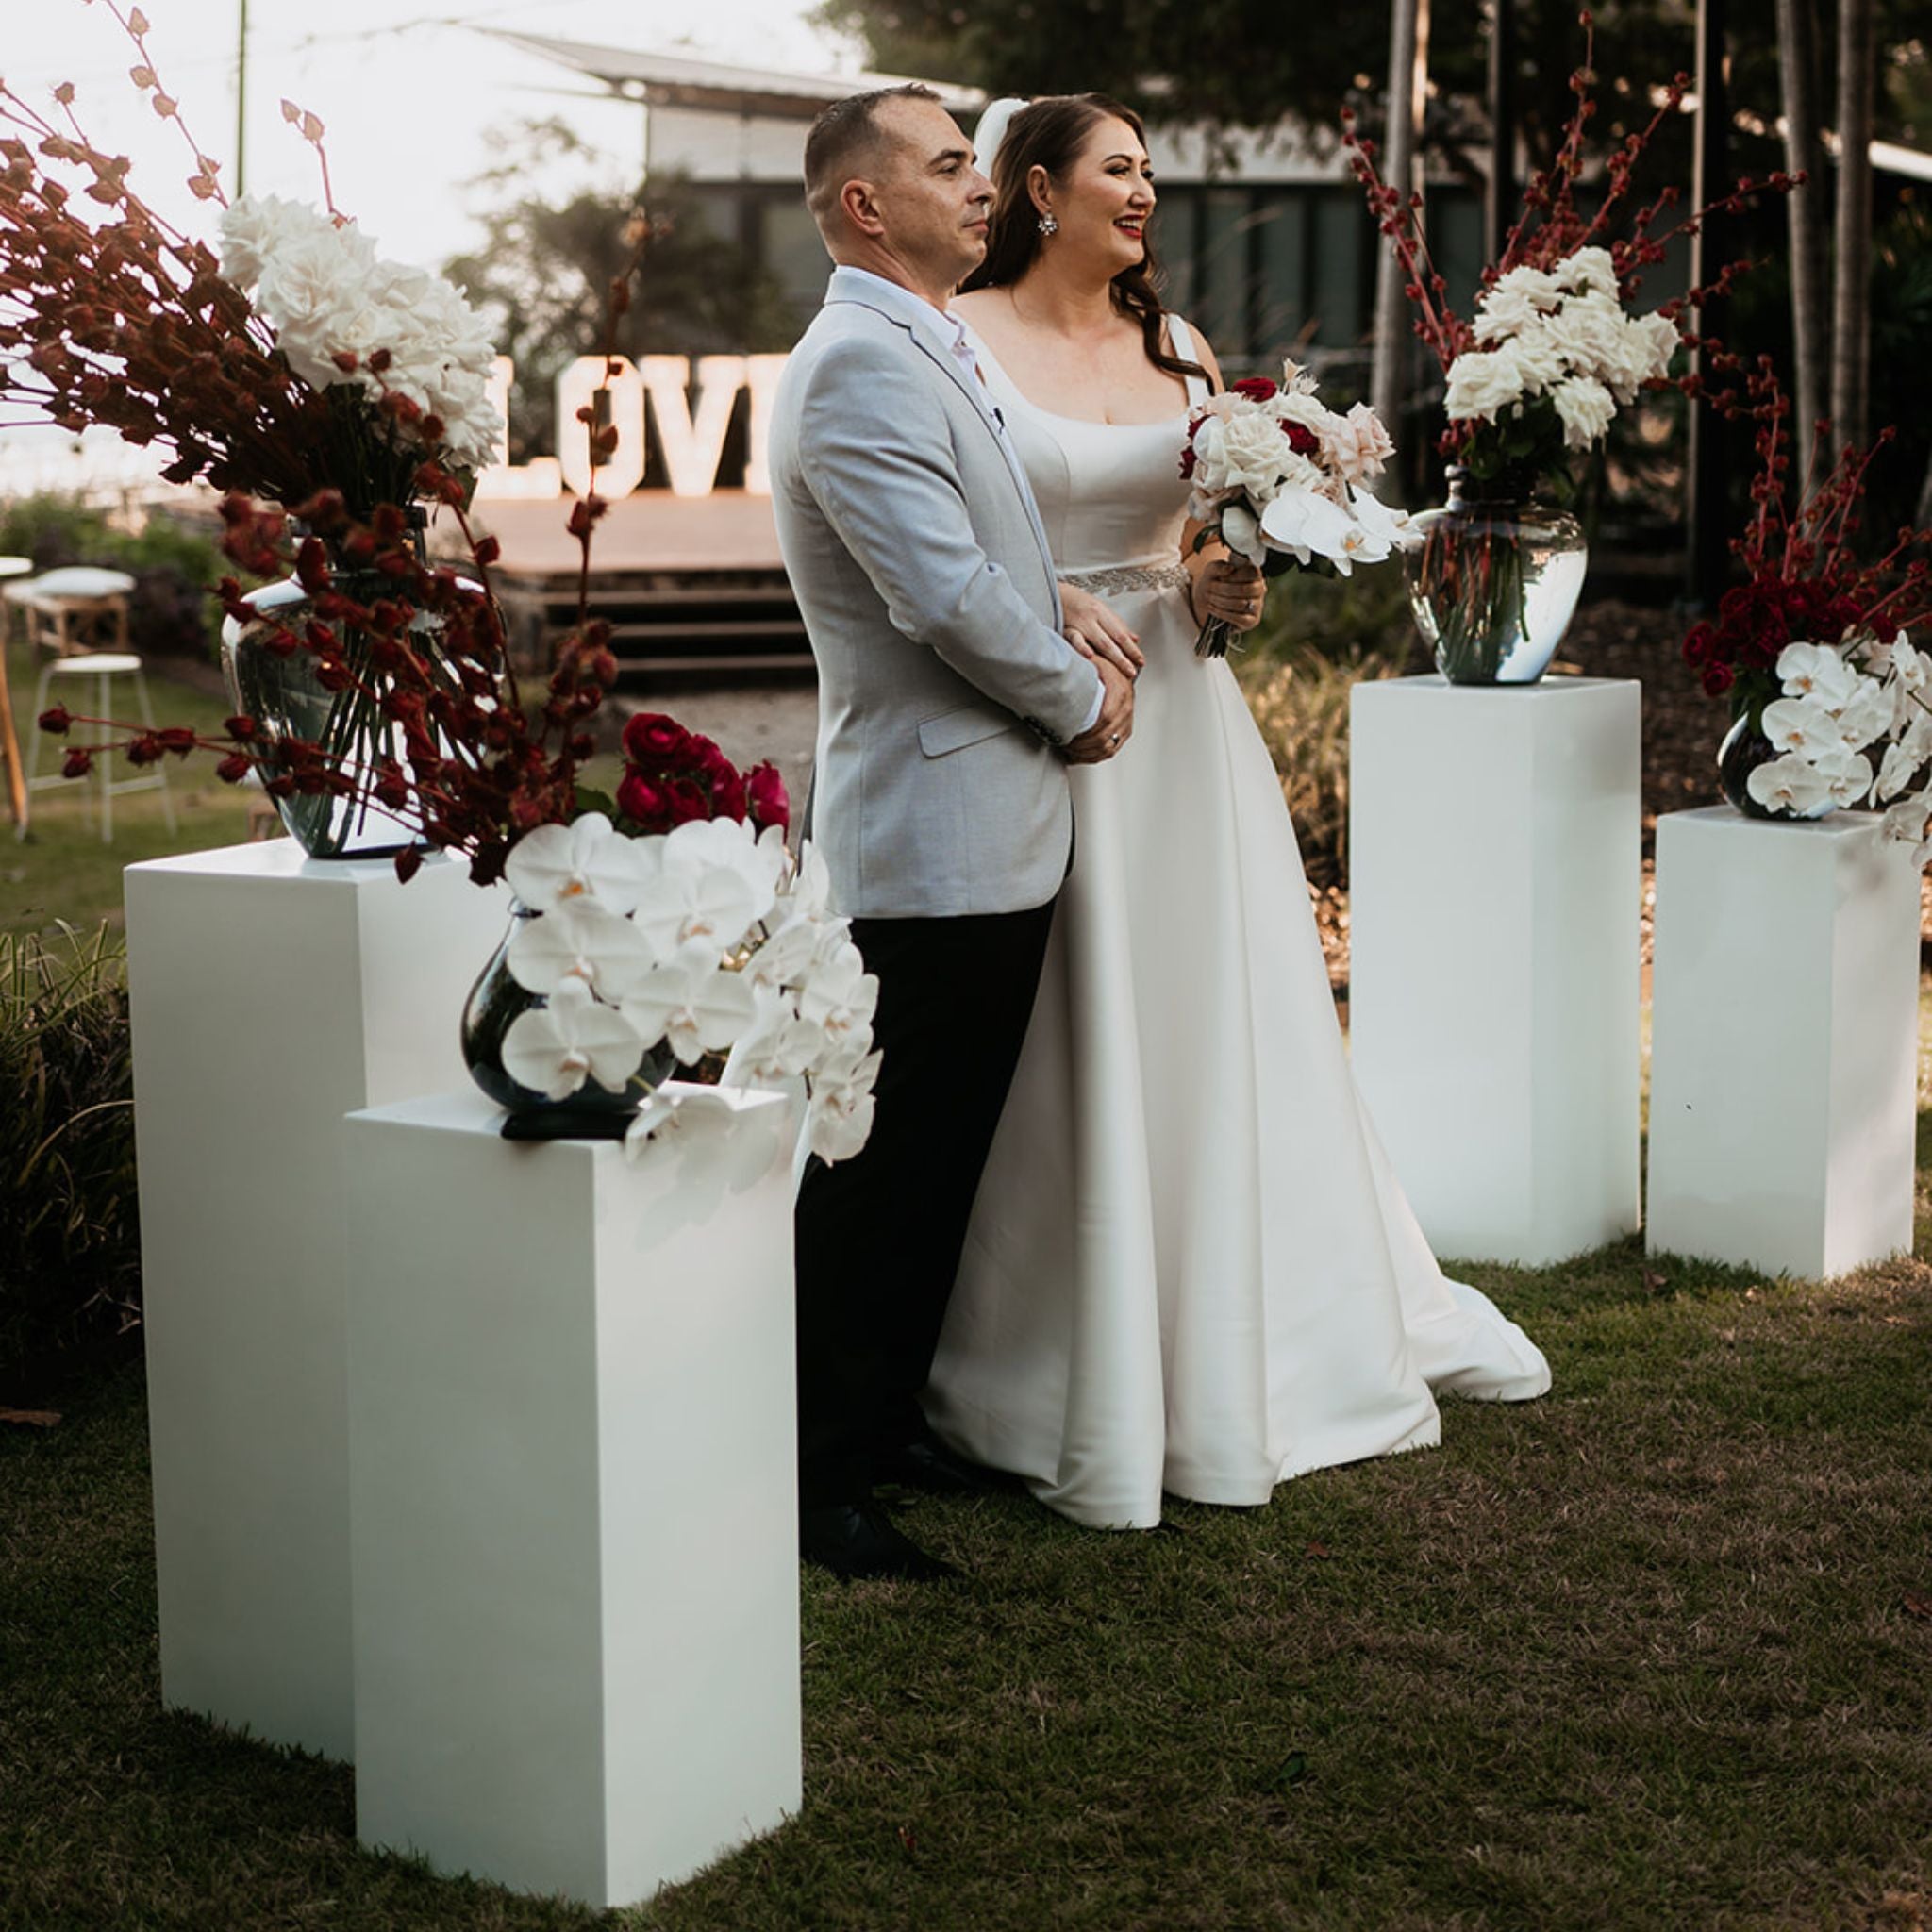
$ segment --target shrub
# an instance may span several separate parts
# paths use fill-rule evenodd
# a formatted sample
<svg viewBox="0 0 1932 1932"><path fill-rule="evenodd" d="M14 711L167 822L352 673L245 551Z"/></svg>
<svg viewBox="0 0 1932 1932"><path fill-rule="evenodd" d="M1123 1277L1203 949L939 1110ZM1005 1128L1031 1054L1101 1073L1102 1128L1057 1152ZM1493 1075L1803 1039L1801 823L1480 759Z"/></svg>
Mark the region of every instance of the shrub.
<svg viewBox="0 0 1932 1932"><path fill-rule="evenodd" d="M233 569L222 558L217 542L164 511L152 514L138 534L115 527L105 514L70 496L44 494L18 499L0 507L0 554L30 556L38 572L78 563L125 570L137 579L129 603L130 644L142 655L208 658L218 649L221 612L210 591L221 576Z"/></svg>
<svg viewBox="0 0 1932 1932"><path fill-rule="evenodd" d="M131 1057L125 948L104 926L88 939L64 926L57 941L0 935L0 1378L9 1379L24 1368L125 1332L139 1322L139 1232L133 1126Z"/></svg>
<svg viewBox="0 0 1932 1932"><path fill-rule="evenodd" d="M1292 572L1272 586L1266 617L1236 661L1238 675L1282 783L1309 883L1322 890L1346 886L1350 691L1361 678L1391 676L1424 667L1399 565L1383 565L1338 580Z"/></svg>

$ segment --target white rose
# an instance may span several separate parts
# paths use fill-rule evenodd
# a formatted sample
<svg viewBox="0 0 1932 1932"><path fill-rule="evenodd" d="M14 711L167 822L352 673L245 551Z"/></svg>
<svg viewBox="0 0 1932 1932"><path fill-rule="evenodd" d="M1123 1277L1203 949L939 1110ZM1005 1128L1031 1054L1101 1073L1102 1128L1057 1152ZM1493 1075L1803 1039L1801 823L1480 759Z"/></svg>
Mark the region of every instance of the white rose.
<svg viewBox="0 0 1932 1932"><path fill-rule="evenodd" d="M1196 474L1197 486L1211 490L1229 489L1246 491L1262 502L1277 488L1288 458L1294 455L1275 420L1257 408L1204 424L1194 441L1202 463Z"/></svg>
<svg viewBox="0 0 1932 1932"><path fill-rule="evenodd" d="M1501 410L1523 398L1524 382L1511 343L1491 350L1464 351L1449 368L1444 408L1452 421L1493 420Z"/></svg>
<svg viewBox="0 0 1932 1932"><path fill-rule="evenodd" d="M1557 384L1550 393L1563 425L1565 448L1585 450L1606 433L1615 414L1615 402L1607 387L1587 375L1575 375Z"/></svg>
<svg viewBox="0 0 1932 1932"><path fill-rule="evenodd" d="M1558 264L1551 277L1563 291L1607 297L1614 302L1619 297L1619 287L1610 251L1600 246L1591 246L1577 250Z"/></svg>
<svg viewBox="0 0 1932 1932"><path fill-rule="evenodd" d="M1324 444L1331 465L1350 484L1371 481L1380 474L1395 447L1382 421L1366 402L1354 405L1345 417L1331 417L1332 427Z"/></svg>
<svg viewBox="0 0 1932 1932"><path fill-rule="evenodd" d="M1558 340L1549 325L1551 319L1538 314L1531 325L1516 336L1510 343L1527 392L1534 394L1552 388L1571 373Z"/></svg>

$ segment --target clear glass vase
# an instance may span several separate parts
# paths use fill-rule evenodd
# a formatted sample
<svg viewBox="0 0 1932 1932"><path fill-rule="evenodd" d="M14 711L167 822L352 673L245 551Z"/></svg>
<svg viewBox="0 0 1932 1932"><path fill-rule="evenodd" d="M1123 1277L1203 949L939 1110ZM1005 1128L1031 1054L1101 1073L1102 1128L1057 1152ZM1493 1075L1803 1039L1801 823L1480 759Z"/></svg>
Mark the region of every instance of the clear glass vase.
<svg viewBox="0 0 1932 1932"><path fill-rule="evenodd" d="M1405 558L1412 613L1442 675L1452 684L1485 686L1534 684L1543 675L1567 630L1586 575L1589 550L1581 526L1569 512L1539 504L1520 478L1479 485L1458 467L1449 470L1449 502L1413 519L1425 537Z"/></svg>
<svg viewBox="0 0 1932 1932"><path fill-rule="evenodd" d="M291 577L251 593L246 601L258 617L244 625L230 617L222 627L222 663L235 709L256 721L264 752L259 770L271 779L281 767L274 748L291 738L315 743L343 769L349 785L341 793L271 794L287 831L312 858L355 858L392 855L419 842L416 824L386 810L373 796L374 766L384 758L403 758L403 732L361 691L325 690L317 677L317 658L307 646L280 650L270 641L291 631L299 636L314 614L313 600L300 583ZM391 593L391 581L374 572L336 571L334 587L361 603ZM374 677L366 641L352 626L339 625L343 658L361 683Z"/></svg>

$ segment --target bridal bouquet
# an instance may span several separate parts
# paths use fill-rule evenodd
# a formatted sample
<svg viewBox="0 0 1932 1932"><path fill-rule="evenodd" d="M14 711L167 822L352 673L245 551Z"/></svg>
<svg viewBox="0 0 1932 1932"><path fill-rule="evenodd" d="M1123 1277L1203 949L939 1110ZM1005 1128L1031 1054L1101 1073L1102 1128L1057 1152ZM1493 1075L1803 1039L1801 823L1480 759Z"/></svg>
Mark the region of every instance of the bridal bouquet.
<svg viewBox="0 0 1932 1932"><path fill-rule="evenodd" d="M1414 541L1406 514L1382 505L1367 486L1380 474L1394 447L1381 421L1365 403L1339 414L1319 402L1314 379L1290 358L1280 382L1251 377L1212 397L1189 420L1179 474L1193 486L1188 515L1200 525L1195 549L1217 537L1232 552L1272 575L1296 564L1349 576L1357 563L1373 563ZM1197 656L1224 656L1233 632L1224 620L1209 619L1199 635Z"/></svg>

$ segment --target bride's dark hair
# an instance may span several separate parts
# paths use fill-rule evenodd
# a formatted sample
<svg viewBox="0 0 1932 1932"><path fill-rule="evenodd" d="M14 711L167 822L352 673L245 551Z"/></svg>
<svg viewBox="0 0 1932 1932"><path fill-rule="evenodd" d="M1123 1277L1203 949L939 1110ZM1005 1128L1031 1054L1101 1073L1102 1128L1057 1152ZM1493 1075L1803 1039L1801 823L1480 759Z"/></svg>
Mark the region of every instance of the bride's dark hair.
<svg viewBox="0 0 1932 1932"><path fill-rule="evenodd" d="M1114 118L1128 125L1144 147L1144 125L1133 110L1105 94L1044 96L1015 111L998 146L992 175L995 195L986 258L960 286L962 291L1015 284L1034 262L1043 243L1027 184L1031 168L1041 166L1055 181L1064 177L1096 123ZM1172 375L1208 376L1204 366L1175 356L1163 346L1158 268L1150 243L1144 243L1142 260L1112 277L1111 293L1115 311L1137 319L1148 358L1156 366Z"/></svg>

